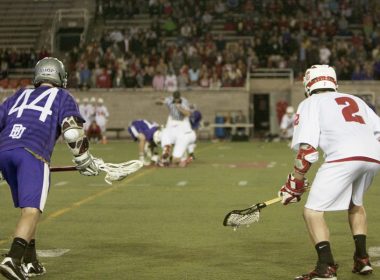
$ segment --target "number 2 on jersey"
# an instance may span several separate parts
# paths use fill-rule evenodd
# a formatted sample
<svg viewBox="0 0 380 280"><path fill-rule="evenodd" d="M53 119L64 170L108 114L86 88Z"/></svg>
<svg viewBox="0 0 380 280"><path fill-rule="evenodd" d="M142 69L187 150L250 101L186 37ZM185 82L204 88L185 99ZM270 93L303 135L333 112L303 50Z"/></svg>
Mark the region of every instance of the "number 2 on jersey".
<svg viewBox="0 0 380 280"><path fill-rule="evenodd" d="M356 102L352 98L348 97L339 97L334 100L336 101L338 105L343 105L346 107L343 107L342 112L344 119L348 122L357 122L362 124L366 124L365 123L364 119L359 115L354 114L359 111L359 108Z"/></svg>
<svg viewBox="0 0 380 280"><path fill-rule="evenodd" d="M51 107L57 94L58 90L57 88L50 88L42 93L38 96L32 101L28 104L27 104L31 94L34 89L28 89L24 90L18 98L15 103L10 110L8 114L9 115L17 112L17 118L21 117L25 109L33 110L41 112L39 119L41 122L45 122L48 115L52 115ZM47 96L47 99L44 106L36 105L43 99Z"/></svg>

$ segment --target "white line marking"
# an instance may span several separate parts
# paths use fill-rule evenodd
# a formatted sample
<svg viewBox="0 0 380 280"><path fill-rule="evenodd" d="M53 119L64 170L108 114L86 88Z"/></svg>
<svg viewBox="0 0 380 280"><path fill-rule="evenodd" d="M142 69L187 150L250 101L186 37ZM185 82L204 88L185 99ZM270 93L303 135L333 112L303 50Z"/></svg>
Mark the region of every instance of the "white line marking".
<svg viewBox="0 0 380 280"><path fill-rule="evenodd" d="M278 163L276 162L271 162L267 164L267 168L272 168Z"/></svg>
<svg viewBox="0 0 380 280"><path fill-rule="evenodd" d="M66 181L61 181L56 183L55 182L54 186L63 186L69 183Z"/></svg>
<svg viewBox="0 0 380 280"><path fill-rule="evenodd" d="M59 257L70 251L70 249L52 249L50 250L37 250L37 255L40 257Z"/></svg>
<svg viewBox="0 0 380 280"><path fill-rule="evenodd" d="M49 250L36 250L38 256L41 257L59 257L70 251L70 249L51 249ZM8 249L1 249L1 251L5 251L7 252L10 250Z"/></svg>
<svg viewBox="0 0 380 280"><path fill-rule="evenodd" d="M229 164L228 167L231 168L235 168L238 166L235 164Z"/></svg>
<svg viewBox="0 0 380 280"><path fill-rule="evenodd" d="M248 182L249 181L239 181L238 184L240 186L247 186Z"/></svg>
<svg viewBox="0 0 380 280"><path fill-rule="evenodd" d="M368 254L372 257L380 257L380 247L369 247Z"/></svg>
<svg viewBox="0 0 380 280"><path fill-rule="evenodd" d="M180 181L175 185L180 186L186 186L188 182L186 181Z"/></svg>

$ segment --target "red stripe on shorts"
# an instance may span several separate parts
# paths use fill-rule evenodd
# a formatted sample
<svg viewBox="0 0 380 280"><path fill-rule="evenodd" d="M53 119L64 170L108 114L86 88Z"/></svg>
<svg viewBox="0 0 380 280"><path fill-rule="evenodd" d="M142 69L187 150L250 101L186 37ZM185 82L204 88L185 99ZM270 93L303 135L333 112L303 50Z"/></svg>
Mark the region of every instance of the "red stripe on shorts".
<svg viewBox="0 0 380 280"><path fill-rule="evenodd" d="M360 156L354 156L356 157L351 157L335 160L331 161L327 161L327 163L343 162L350 161L360 161L371 162L375 163L380 164L380 161L371 158Z"/></svg>

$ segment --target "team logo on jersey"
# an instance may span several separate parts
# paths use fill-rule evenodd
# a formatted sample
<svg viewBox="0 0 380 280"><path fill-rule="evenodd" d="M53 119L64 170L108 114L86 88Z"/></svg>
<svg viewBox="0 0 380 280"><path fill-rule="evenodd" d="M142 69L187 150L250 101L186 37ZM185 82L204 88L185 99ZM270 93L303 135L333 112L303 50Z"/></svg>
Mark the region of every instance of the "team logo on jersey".
<svg viewBox="0 0 380 280"><path fill-rule="evenodd" d="M10 137L13 139L19 139L21 138L24 131L25 131L26 127L22 127L24 126L21 124L15 124L13 127L11 132L9 136Z"/></svg>

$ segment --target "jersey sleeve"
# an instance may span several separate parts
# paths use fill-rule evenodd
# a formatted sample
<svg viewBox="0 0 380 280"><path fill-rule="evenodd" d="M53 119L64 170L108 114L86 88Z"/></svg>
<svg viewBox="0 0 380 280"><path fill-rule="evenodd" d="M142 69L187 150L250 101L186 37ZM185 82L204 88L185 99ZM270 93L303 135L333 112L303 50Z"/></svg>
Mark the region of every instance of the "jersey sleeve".
<svg viewBox="0 0 380 280"><path fill-rule="evenodd" d="M298 108L295 120L294 121L294 131L291 148L295 150L299 149L300 144L304 143L313 146L316 150L319 146L320 124L317 103L312 100L304 100Z"/></svg>

